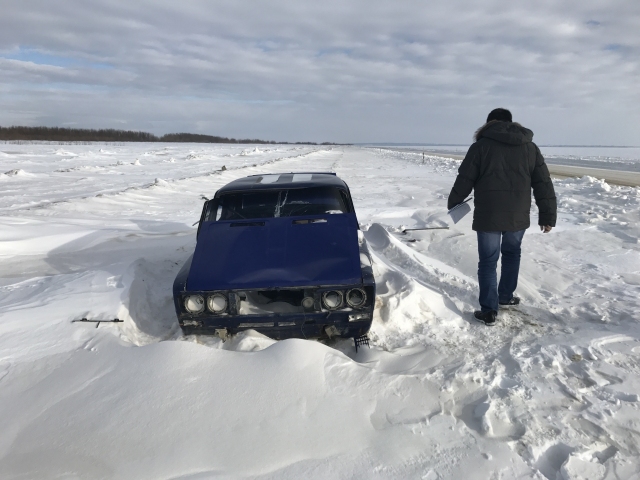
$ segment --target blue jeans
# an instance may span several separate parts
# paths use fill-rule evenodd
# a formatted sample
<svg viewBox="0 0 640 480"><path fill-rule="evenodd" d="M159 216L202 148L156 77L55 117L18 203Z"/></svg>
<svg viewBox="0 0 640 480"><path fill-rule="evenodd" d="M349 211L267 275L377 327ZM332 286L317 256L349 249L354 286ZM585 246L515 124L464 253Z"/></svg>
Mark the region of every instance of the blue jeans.
<svg viewBox="0 0 640 480"><path fill-rule="evenodd" d="M492 232L477 231L479 259L478 268L478 278L480 290L479 301L482 311L498 311L499 303L506 303L510 301L517 286L521 254L521 244L525 230L510 232L490 231ZM497 263L501 252L502 254L500 284L497 283Z"/></svg>

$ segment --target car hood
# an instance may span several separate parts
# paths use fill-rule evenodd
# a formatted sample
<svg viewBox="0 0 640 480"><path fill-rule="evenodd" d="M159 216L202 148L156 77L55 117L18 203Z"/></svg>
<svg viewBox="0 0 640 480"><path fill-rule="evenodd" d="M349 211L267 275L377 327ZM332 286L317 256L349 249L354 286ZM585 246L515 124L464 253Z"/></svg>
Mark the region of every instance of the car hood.
<svg viewBox="0 0 640 480"><path fill-rule="evenodd" d="M254 220L208 222L202 223L187 282L187 290L260 289L264 288L354 284L362 282L357 235L358 226L355 214L336 214L305 217L285 217Z"/></svg>

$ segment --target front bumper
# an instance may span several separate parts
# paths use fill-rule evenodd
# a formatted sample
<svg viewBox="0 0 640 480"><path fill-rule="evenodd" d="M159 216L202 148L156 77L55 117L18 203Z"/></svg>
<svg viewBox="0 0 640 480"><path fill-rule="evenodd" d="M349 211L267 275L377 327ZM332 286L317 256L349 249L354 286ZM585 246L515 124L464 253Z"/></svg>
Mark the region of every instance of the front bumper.
<svg viewBox="0 0 640 480"><path fill-rule="evenodd" d="M181 316L179 320L180 326L185 334L203 334L216 335L222 331L230 335L246 330L253 329L271 338L278 340L290 338L323 338L334 336L349 338L364 335L369 331L372 322L373 308L355 311L340 311L285 314L222 316L209 316L205 315L191 316Z"/></svg>

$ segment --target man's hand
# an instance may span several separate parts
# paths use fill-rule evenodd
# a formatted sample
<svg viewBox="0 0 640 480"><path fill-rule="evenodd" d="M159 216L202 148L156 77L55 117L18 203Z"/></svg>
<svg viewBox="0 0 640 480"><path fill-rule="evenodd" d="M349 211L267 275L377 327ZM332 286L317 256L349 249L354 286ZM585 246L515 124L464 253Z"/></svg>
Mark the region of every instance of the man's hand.
<svg viewBox="0 0 640 480"><path fill-rule="evenodd" d="M552 227L547 225L548 226L542 226L541 224L540 229L542 231L544 232L542 233L549 233L552 229Z"/></svg>

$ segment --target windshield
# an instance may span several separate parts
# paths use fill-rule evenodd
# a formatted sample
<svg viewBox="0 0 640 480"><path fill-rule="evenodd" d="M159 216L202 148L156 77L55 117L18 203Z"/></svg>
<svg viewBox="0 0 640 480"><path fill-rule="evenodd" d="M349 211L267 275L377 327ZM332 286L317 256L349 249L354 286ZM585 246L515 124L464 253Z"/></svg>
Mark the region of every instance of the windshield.
<svg viewBox="0 0 640 480"><path fill-rule="evenodd" d="M281 190L267 190L255 192L231 193L222 195L207 214L206 221L232 220L283 217L308 215L337 214L349 212L349 205L345 191L332 187L313 187L308 188Z"/></svg>

